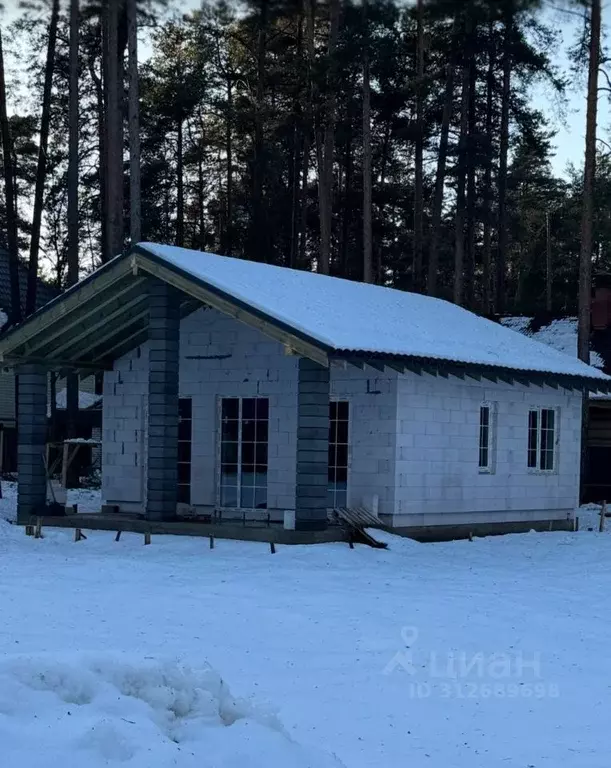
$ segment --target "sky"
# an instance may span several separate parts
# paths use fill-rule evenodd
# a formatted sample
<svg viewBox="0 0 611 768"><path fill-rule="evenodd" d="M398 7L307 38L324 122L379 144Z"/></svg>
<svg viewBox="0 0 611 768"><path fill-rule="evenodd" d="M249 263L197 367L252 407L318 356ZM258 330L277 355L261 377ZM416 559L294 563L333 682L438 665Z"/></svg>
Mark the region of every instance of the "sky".
<svg viewBox="0 0 611 768"><path fill-rule="evenodd" d="M549 116L558 132L554 141L556 152L553 164L556 173L564 173L569 162L579 165L583 163L585 144L585 120L587 73L585 70L579 77L573 78L568 87L566 112L562 121L558 121L558 111L553 99L545 89L536 89L532 99L542 111ZM568 0L557 0L552 4L556 7L545 12L545 22L559 30L562 36L562 43L552 55L552 62L566 73L570 73L570 65L567 53L568 48L574 44L580 31L583 27L583 21L572 14L560 9L569 6ZM609 133L611 122L610 94L601 93L598 108L598 137L611 143ZM603 30L611 30L611 3L603 3ZM608 70L611 76L611 63Z"/></svg>

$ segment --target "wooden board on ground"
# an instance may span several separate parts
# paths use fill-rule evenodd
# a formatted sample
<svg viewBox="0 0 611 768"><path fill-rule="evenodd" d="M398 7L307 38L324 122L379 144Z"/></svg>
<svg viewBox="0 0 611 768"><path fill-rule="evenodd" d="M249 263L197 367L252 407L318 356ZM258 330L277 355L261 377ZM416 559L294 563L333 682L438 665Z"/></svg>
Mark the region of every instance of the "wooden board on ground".
<svg viewBox="0 0 611 768"><path fill-rule="evenodd" d="M386 529L379 519L368 510L362 507L358 507L348 508L342 507L334 509L334 513L339 519L349 530L355 541L359 541L375 548L387 548L387 543L381 542L374 538L366 529L377 528Z"/></svg>

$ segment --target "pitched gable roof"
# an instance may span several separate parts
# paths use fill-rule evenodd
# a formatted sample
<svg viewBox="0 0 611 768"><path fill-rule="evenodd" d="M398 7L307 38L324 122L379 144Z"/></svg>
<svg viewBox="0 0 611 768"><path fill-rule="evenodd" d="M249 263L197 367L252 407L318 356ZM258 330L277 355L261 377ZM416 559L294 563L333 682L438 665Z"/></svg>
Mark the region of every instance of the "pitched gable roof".
<svg viewBox="0 0 611 768"><path fill-rule="evenodd" d="M326 364L335 359L353 363L446 375L472 376L583 388L596 380L598 388L611 387L611 378L583 363L445 301L393 289L269 265L144 242L110 262L60 296L0 341L0 352L7 361L39 360L46 364L79 366L83 369L110 366L113 360L147 340L148 308L146 281L152 275L180 289L184 314L203 305L214 307L284 343L288 349Z"/></svg>
<svg viewBox="0 0 611 768"><path fill-rule="evenodd" d="M498 367L509 369L605 378L603 374L577 360L472 313L450 302L404 291L296 270L162 245L144 244L143 249L185 273L189 274L229 296L302 333L332 352L396 356Z"/></svg>

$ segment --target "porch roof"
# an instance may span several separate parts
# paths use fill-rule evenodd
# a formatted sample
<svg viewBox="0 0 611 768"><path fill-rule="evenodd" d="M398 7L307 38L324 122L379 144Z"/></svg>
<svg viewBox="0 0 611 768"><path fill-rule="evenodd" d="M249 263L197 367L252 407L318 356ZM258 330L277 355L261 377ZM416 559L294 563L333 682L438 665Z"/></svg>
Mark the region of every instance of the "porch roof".
<svg viewBox="0 0 611 768"><path fill-rule="evenodd" d="M55 368L75 368L86 371L111 367L114 360L146 340L148 323L146 279L150 274L181 290L183 315L206 304L261 330L265 334L285 344L287 351L306 356L326 365L335 360L437 374L466 376L607 391L611 388L611 379L599 370L450 303L421 295L307 272L155 244L141 243L124 255L115 258L0 338L0 354L7 365L33 361Z"/></svg>

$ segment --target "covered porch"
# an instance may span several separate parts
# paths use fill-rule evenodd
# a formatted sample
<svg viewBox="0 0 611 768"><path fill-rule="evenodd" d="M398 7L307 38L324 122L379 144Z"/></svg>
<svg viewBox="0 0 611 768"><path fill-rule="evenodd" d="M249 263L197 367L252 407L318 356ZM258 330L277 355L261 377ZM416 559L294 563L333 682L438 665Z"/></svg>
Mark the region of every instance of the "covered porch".
<svg viewBox="0 0 611 768"><path fill-rule="evenodd" d="M329 360L325 351L297 333L196 278L158 258L145 248L136 247L126 256L118 257L43 309L5 337L0 344L3 365L13 367L19 375L18 448L18 522L27 525L36 517L49 522L46 466L48 371L75 372L84 377L95 371L112 371L116 361L145 342L148 350L143 461L144 507L139 515L117 514L110 504L109 514L70 516L54 520L61 525L131 530L191 533L204 526L203 534L244 538L282 539L318 540L318 534L327 530L328 441L330 385ZM294 532L261 517L258 525L251 520L224 520L212 514L196 520L183 516L179 501L179 385L181 320L203 307L212 308L281 343L294 364L297 393L294 499L287 503L287 509L294 513ZM322 539L342 538L335 529ZM103 467L103 472L113 472L113 467Z"/></svg>

